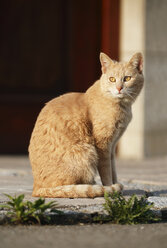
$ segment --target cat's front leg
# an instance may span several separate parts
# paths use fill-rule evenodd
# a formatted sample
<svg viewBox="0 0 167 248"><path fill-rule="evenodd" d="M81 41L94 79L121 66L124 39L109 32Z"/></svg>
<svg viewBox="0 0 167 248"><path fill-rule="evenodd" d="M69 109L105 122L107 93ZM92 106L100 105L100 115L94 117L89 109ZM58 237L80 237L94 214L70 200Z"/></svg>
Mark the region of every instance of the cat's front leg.
<svg viewBox="0 0 167 248"><path fill-rule="evenodd" d="M98 170L102 183L104 186L108 186L113 184L112 177L111 163L111 159L109 155L110 154L100 154L99 158L98 169Z"/></svg>
<svg viewBox="0 0 167 248"><path fill-rule="evenodd" d="M111 149L111 168L112 180L113 184L116 184L120 186L122 191L123 189L123 185L118 182L117 179L117 175L115 163L115 146L114 149Z"/></svg>
<svg viewBox="0 0 167 248"><path fill-rule="evenodd" d="M112 177L112 181L115 185L117 182L117 175L115 163L115 152L111 152L111 171Z"/></svg>
<svg viewBox="0 0 167 248"><path fill-rule="evenodd" d="M109 152L104 154L100 154L99 157L99 161L98 168L99 174L101 178L102 183L105 187L106 186L113 184L117 184L118 183L117 179L117 175L115 163L115 149L114 149Z"/></svg>

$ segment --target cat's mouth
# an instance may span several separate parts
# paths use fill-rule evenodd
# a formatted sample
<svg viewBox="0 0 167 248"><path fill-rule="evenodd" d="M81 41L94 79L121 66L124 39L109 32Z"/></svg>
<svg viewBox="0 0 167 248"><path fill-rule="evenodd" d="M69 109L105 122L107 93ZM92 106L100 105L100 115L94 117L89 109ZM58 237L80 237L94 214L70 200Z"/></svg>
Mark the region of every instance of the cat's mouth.
<svg viewBox="0 0 167 248"><path fill-rule="evenodd" d="M113 92L112 95L113 97L119 99L128 99L133 100L134 99L129 93L125 92L121 92L117 93L114 94Z"/></svg>
<svg viewBox="0 0 167 248"><path fill-rule="evenodd" d="M133 100L134 100L134 97L132 96L132 92L127 91L129 90L123 89L120 91L111 92L112 94L112 96L113 94L115 98L127 98Z"/></svg>
<svg viewBox="0 0 167 248"><path fill-rule="evenodd" d="M121 91L120 92L116 91L115 92L111 92L115 99L116 98L121 98L125 97L125 93Z"/></svg>
<svg viewBox="0 0 167 248"><path fill-rule="evenodd" d="M134 97L130 95L132 94L125 89L120 90L122 91L112 90L108 90L107 93L111 96L116 99L123 99L124 98L133 100L134 98Z"/></svg>
<svg viewBox="0 0 167 248"><path fill-rule="evenodd" d="M114 98L122 98L126 95L122 92L114 92L110 90L109 90L106 92L110 95L108 96L112 96Z"/></svg>
<svg viewBox="0 0 167 248"><path fill-rule="evenodd" d="M116 95L116 97L121 98L123 98L125 95L122 93L120 93Z"/></svg>

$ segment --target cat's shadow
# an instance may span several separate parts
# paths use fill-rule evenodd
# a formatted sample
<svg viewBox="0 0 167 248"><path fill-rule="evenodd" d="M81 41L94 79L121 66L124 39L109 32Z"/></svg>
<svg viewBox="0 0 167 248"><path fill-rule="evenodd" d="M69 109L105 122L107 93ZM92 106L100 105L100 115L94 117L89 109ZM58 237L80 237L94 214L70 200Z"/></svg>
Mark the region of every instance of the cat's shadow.
<svg viewBox="0 0 167 248"><path fill-rule="evenodd" d="M154 191L147 191L139 189L126 189L128 190L124 190L123 193L124 196L132 196L134 194L141 196L143 195L144 196L148 197L152 196L167 197L167 189L158 190Z"/></svg>
<svg viewBox="0 0 167 248"><path fill-rule="evenodd" d="M141 196L141 195L145 195L146 193L146 191L138 189L127 189L123 190L123 195L126 196L132 196L134 194Z"/></svg>

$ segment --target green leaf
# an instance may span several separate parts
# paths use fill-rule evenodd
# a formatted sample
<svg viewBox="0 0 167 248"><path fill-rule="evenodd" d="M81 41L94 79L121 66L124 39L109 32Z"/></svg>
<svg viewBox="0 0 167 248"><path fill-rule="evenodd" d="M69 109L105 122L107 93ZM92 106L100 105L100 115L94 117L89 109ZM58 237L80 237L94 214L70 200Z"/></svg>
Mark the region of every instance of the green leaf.
<svg viewBox="0 0 167 248"><path fill-rule="evenodd" d="M5 204L2 205L2 207L6 207L4 208L11 210L7 212L7 216L11 217L10 218L10 222L16 224L34 224L39 223L37 224L45 223L49 223L50 219L50 216L45 215L46 210L53 210L58 213L60 213L61 212L55 209L57 206L56 202L52 201L47 203L45 203L45 199L40 198L33 202L29 201L22 201L24 200L24 196L23 194L18 196L13 197L9 195L6 194L10 201L9 201Z"/></svg>
<svg viewBox="0 0 167 248"><path fill-rule="evenodd" d="M11 196L7 194L3 194L6 196L11 200L13 201L14 198Z"/></svg>
<svg viewBox="0 0 167 248"><path fill-rule="evenodd" d="M24 194L20 195L16 198L15 198L18 205L21 203L22 203L22 202L24 198Z"/></svg>
<svg viewBox="0 0 167 248"><path fill-rule="evenodd" d="M8 205L0 205L0 208L4 209L8 208L6 209L11 209L12 207Z"/></svg>

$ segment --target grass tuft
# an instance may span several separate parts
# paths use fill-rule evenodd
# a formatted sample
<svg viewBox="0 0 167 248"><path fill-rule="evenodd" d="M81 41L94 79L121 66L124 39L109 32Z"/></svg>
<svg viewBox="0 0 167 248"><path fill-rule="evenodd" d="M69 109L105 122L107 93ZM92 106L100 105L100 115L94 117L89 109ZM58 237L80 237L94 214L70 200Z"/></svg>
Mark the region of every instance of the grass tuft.
<svg viewBox="0 0 167 248"><path fill-rule="evenodd" d="M47 210L52 212L53 211L57 213L61 212L56 209L57 205L54 201L48 202L50 203L45 203L45 199L40 198L33 202L29 201L23 201L24 199L24 195L22 194L18 196L13 197L7 194L5 194L9 199L9 201L4 205L0 205L0 207L8 210L7 213L8 223L15 224L49 224L50 220L51 217L45 213Z"/></svg>
<svg viewBox="0 0 167 248"><path fill-rule="evenodd" d="M147 202L145 197L141 197L139 200L136 195L131 196L128 200L120 193L115 192L113 193L105 193L104 197L105 199L105 204L103 205L105 210L107 213L107 215L100 216L96 217L96 221L105 222L110 222L116 224L136 224L143 223L141 224L148 223L157 222L161 220L155 216L155 215L151 209L154 205Z"/></svg>

